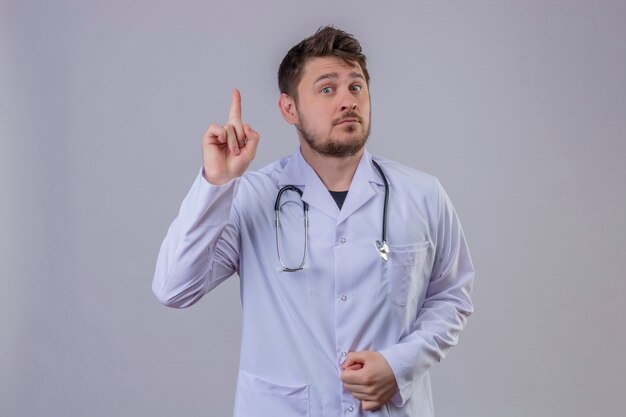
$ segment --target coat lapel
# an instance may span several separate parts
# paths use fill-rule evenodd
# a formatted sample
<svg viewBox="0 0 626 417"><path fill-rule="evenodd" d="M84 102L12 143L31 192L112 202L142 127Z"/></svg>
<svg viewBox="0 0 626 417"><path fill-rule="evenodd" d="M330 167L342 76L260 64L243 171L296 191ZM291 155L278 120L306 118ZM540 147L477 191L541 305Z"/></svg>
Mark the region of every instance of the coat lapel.
<svg viewBox="0 0 626 417"><path fill-rule="evenodd" d="M337 223L338 225L352 215L371 199L377 195L376 187L384 185L382 179L373 166L369 153L365 149L354 176L347 196L339 215Z"/></svg>
<svg viewBox="0 0 626 417"><path fill-rule="evenodd" d="M279 188L288 185L295 185L303 191L302 200L306 202L312 207L324 213L334 219L337 219L339 215L339 209L321 180L311 166L306 162L301 154L299 147L298 150L290 157L288 162L279 177Z"/></svg>
<svg viewBox="0 0 626 417"><path fill-rule="evenodd" d="M290 158L278 178L278 186L295 185L303 191L302 200L334 219L340 224L377 194L375 189L384 184L382 179L373 166L369 153L365 150L360 161L351 184L347 197L340 211L326 187L313 169L304 159L299 148Z"/></svg>

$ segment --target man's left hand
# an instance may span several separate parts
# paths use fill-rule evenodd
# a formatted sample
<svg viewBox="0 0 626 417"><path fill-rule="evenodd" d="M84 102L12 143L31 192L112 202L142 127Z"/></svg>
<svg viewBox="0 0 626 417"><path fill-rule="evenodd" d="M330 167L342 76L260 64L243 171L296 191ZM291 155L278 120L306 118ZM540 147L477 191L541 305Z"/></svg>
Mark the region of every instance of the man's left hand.
<svg viewBox="0 0 626 417"><path fill-rule="evenodd" d="M398 390L398 388L393 371L384 356L378 352L374 351L349 352L346 359L342 366L343 370L340 377L346 389L351 392L353 396L361 401L363 410L368 411L373 411L378 409L391 399Z"/></svg>

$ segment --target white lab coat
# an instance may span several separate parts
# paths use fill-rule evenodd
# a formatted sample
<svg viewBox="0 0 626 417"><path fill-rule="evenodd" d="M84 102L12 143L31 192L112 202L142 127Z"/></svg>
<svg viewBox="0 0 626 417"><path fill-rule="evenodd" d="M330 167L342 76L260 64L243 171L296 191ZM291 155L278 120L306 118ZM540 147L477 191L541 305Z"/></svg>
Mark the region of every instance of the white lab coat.
<svg viewBox="0 0 626 417"><path fill-rule="evenodd" d="M389 160L376 158L388 178L390 189L387 232L391 258L386 263L379 255L374 242L381 239L384 192L384 184L366 151L360 161L341 211L324 185L299 152L221 186L210 185L199 174L160 248L152 289L161 302L171 307L188 307L235 272L240 275L243 312L241 356L234 415L238 417L432 416L433 410L429 371L433 364L442 360L449 348L456 344L472 308L470 297L474 272L458 217L439 182L431 176ZM394 372L400 392L378 412L363 412L359 403L342 385L339 375L347 351L375 350L384 355ZM274 204L278 190L289 183L303 190L302 199L293 190L282 195L280 224L281 256L288 266L298 266L302 257L304 240L302 200L310 205L306 268L296 272L282 272L276 251Z"/></svg>

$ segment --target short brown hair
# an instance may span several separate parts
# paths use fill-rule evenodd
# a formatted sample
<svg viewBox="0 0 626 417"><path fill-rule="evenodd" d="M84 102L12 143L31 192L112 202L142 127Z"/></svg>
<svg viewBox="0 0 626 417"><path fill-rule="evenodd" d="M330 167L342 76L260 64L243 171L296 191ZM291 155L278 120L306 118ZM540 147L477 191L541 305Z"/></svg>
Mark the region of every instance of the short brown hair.
<svg viewBox="0 0 626 417"><path fill-rule="evenodd" d="M283 59L279 67L278 74L279 91L297 99L297 86L300 81L305 63L308 58L317 57L333 56L342 59L349 64L357 63L360 67L367 83L369 86L369 74L366 67L366 57L362 50L360 43L354 36L332 26L325 26L318 29L315 34L305 39L291 48Z"/></svg>

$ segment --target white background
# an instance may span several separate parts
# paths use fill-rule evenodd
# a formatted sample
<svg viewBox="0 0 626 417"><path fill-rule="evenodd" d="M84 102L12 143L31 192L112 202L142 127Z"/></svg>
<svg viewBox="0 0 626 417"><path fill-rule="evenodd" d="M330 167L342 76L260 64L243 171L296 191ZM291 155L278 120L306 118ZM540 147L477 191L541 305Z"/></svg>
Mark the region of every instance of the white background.
<svg viewBox="0 0 626 417"><path fill-rule="evenodd" d="M359 38L369 59L373 116L369 150L439 176L460 213L477 271L474 296L476 310L459 344L432 373L437 416L619 416L626 407L626 302L626 4L622 1L399 1L395 2L329 1L59 1L1 0L0 9L0 416L230 416L239 351L240 313L237 277L230 279L191 309L179 311L160 306L149 290L158 248L201 164L200 139L210 122L225 122L232 87L242 90L244 119L263 135L254 169L294 150L298 142L293 128L282 121L277 108L276 70L287 49L325 24L334 24Z"/></svg>

